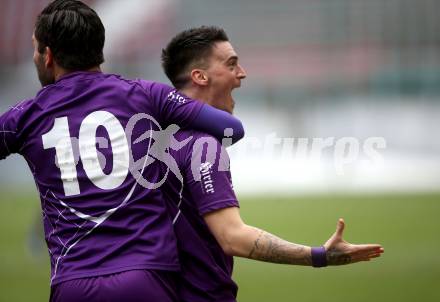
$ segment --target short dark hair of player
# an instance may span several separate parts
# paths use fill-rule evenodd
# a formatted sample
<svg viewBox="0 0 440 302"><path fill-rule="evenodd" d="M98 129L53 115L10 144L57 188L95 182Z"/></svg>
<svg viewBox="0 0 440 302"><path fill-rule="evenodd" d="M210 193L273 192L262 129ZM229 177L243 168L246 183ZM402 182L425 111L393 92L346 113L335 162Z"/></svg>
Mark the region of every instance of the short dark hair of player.
<svg viewBox="0 0 440 302"><path fill-rule="evenodd" d="M162 52L162 66L165 73L175 88L180 89L190 80L188 73L193 67L203 67L206 62L204 59L212 53L212 48L216 42L229 41L229 38L223 29L215 26L201 26L203 27L192 28L179 33L173 38Z"/></svg>
<svg viewBox="0 0 440 302"><path fill-rule="evenodd" d="M55 62L61 67L67 70L72 71L86 70L98 66L104 62L103 50L105 38L105 29L99 17L95 11L80 1L68 0L55 0L45 7L37 18L34 35L38 43L38 52L43 54L46 47L50 48L53 54Z"/></svg>

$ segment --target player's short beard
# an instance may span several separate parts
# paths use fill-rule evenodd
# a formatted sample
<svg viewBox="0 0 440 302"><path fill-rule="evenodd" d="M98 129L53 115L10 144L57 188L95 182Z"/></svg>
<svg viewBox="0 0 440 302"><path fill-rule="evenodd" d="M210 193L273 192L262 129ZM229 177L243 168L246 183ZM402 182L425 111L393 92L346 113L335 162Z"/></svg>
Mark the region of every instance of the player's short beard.
<svg viewBox="0 0 440 302"><path fill-rule="evenodd" d="M40 55L35 63L36 68L39 80L43 88L44 87L54 83L55 79L53 73L45 67L44 60L44 56Z"/></svg>

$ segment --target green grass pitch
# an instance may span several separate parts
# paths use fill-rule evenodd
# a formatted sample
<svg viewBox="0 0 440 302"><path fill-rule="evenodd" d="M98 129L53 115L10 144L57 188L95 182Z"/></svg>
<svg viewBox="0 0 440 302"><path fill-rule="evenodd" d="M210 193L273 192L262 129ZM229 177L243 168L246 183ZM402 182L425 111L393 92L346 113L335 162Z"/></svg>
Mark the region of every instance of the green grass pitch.
<svg viewBox="0 0 440 302"><path fill-rule="evenodd" d="M262 228L290 241L311 245L321 245L334 231L338 217L344 217L346 224L345 239L355 243L381 243L386 250L383 256L372 261L349 266L318 269L303 267L270 264L235 258L234 278L239 286L238 302L287 301L369 301L440 301L440 194L389 195L312 196L304 197L244 196L240 199L242 216L247 223ZM0 202L0 301L48 301L49 289L49 273L47 251L35 256L29 249L27 243L31 226L35 224L39 206L36 194L7 193L3 190Z"/></svg>

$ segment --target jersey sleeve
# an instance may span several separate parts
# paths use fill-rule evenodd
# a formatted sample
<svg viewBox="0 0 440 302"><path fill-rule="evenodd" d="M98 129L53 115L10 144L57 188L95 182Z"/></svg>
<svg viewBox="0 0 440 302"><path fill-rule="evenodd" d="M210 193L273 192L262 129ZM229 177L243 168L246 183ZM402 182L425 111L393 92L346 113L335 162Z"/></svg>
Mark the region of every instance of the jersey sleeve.
<svg viewBox="0 0 440 302"><path fill-rule="evenodd" d="M230 114L226 112L217 109L209 105L205 105L201 110L197 118L192 124L193 128L203 132L212 134L215 137L220 140L226 133L232 140L232 144L237 142L244 137L244 129L242 124L239 120L235 118ZM230 129L227 132L226 129Z"/></svg>
<svg viewBox="0 0 440 302"><path fill-rule="evenodd" d="M4 159L11 154L19 152L20 145L18 137L18 123L19 117L21 112L19 107L14 106L6 112L0 116L0 160Z"/></svg>
<svg viewBox="0 0 440 302"><path fill-rule="evenodd" d="M142 87L147 90L152 99L154 110L158 119L160 124L165 127L171 124L176 124L183 128L189 128L201 131L209 134L220 140L225 136L225 129L233 129L229 132L233 143L239 141L244 135L244 129L242 123L236 118L230 114L188 97L179 92L174 88L165 84L140 80L139 81Z"/></svg>
<svg viewBox="0 0 440 302"><path fill-rule="evenodd" d="M154 114L160 124L165 127L171 124L176 124L183 128L190 126L199 113L203 106L203 103L191 99L177 92L177 90L170 86L160 83L141 80L137 80L140 84L147 92L150 95Z"/></svg>
<svg viewBox="0 0 440 302"><path fill-rule="evenodd" d="M233 187L229 165L229 158L225 148L222 147L218 140L211 136L203 136L197 138L194 143L185 160L186 162L184 177L184 185L188 190L192 200L200 215L204 215L213 211L230 207L239 207L239 205Z"/></svg>

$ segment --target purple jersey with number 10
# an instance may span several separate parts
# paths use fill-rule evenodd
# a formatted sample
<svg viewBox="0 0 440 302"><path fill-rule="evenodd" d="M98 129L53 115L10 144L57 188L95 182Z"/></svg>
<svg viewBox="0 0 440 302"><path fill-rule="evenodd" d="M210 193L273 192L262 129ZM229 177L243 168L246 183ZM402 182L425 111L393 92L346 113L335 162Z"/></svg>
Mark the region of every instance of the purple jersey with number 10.
<svg viewBox="0 0 440 302"><path fill-rule="evenodd" d="M34 176L41 200L45 234L51 261L51 284L73 279L96 276L135 269L152 269L174 271L179 269L175 238L170 218L166 211L161 191L152 187L147 189L139 184L140 177L152 184L160 181L160 162L147 156L153 140L135 141L140 135L175 123L182 127L191 125L201 110L203 105L178 94L175 90L167 85L139 80L127 80L118 76L96 72L74 72L63 77L53 84L43 88L34 99L19 103L0 117L0 160L12 153L21 154L26 160ZM144 115L130 123L132 117L140 113ZM132 173L132 165L138 173Z"/></svg>

